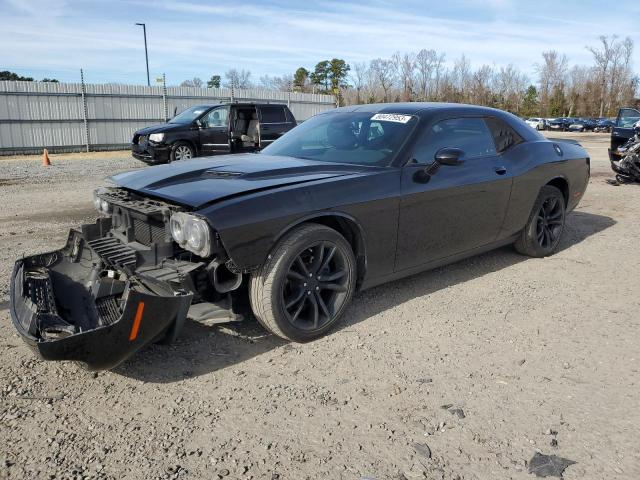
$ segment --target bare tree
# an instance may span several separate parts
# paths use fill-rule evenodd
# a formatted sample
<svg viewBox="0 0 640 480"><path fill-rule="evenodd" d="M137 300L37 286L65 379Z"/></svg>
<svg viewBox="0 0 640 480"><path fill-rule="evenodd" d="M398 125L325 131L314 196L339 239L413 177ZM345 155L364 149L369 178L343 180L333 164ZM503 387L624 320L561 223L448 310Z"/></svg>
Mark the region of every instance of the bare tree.
<svg viewBox="0 0 640 480"><path fill-rule="evenodd" d="M203 80L197 77L195 77L192 79L183 81L180 85L181 87L202 88L204 84Z"/></svg>
<svg viewBox="0 0 640 480"><path fill-rule="evenodd" d="M470 83L469 100L471 103L488 106L492 105L493 101L492 83L493 81L493 69L488 65L484 65L474 72Z"/></svg>
<svg viewBox="0 0 640 480"><path fill-rule="evenodd" d="M382 89L384 93L383 101L386 102L390 100L388 94L394 82L394 65L391 60L378 58L371 61L370 68L373 78Z"/></svg>
<svg viewBox="0 0 640 480"><path fill-rule="evenodd" d="M424 101L433 98L437 88L435 84L435 79L436 73L444 62L444 54L438 55L435 50L429 50L423 49L418 52L415 59L418 95L419 99Z"/></svg>
<svg viewBox="0 0 640 480"><path fill-rule="evenodd" d="M354 86L356 90L356 103L358 104L362 103L361 92L367 80L368 72L368 68L365 62L355 63L352 70L351 79L353 80Z"/></svg>
<svg viewBox="0 0 640 480"><path fill-rule="evenodd" d="M244 89L251 88L252 84L250 79L251 75L251 71L246 71L243 69L239 71L235 68L229 70L224 74L225 78L224 86L230 88Z"/></svg>
<svg viewBox="0 0 640 480"><path fill-rule="evenodd" d="M544 116L548 115L551 96L553 91L557 90L562 85L564 85L568 67L568 61L566 55L560 55L557 51L551 50L542 53L544 63L534 65L539 77L541 110L542 109Z"/></svg>
<svg viewBox="0 0 640 480"><path fill-rule="evenodd" d="M459 59L455 61L453 69L450 74L450 80L455 92L456 97L455 101L466 101L468 93L471 77L470 62L463 53L463 55Z"/></svg>
<svg viewBox="0 0 640 480"><path fill-rule="evenodd" d="M610 67L619 54L620 44L616 42L617 36L613 35L610 40L607 36L600 36L599 38L602 44L602 48L601 50L595 47L586 47L593 55L597 70L600 84L600 118L604 115L607 92L607 84L609 80L608 76L610 71Z"/></svg>
<svg viewBox="0 0 640 480"><path fill-rule="evenodd" d="M396 77L400 83L400 87L402 91L402 101L411 101L413 96L413 89L416 61L416 57L414 53L409 53L401 54L400 52L396 52L392 57L393 64L396 71Z"/></svg>
<svg viewBox="0 0 640 480"><path fill-rule="evenodd" d="M496 91L499 101L500 108L515 113L519 112L528 82L527 77L511 64L505 67L501 67L497 74L496 81Z"/></svg>
<svg viewBox="0 0 640 480"><path fill-rule="evenodd" d="M292 75L285 75L278 77L272 77L265 75L260 78L260 84L265 88L271 90L275 90L287 92L288 91L292 91L294 82L294 79Z"/></svg>

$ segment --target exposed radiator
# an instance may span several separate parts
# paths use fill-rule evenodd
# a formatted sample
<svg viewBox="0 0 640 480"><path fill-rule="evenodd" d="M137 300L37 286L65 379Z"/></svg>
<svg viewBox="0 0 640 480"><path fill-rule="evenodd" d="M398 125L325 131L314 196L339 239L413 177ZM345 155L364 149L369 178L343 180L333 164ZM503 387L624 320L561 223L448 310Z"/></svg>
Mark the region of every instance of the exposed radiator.
<svg viewBox="0 0 640 480"><path fill-rule="evenodd" d="M162 243L166 241L166 232L164 224L156 224L150 223L137 219L133 219L134 235L135 241L147 246L149 246L153 243Z"/></svg>

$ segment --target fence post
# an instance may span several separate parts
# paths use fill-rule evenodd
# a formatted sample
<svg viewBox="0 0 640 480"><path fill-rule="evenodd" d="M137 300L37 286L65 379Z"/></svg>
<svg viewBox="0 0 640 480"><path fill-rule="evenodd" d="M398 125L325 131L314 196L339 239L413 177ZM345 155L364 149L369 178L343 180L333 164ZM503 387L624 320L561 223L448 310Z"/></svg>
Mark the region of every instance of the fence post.
<svg viewBox="0 0 640 480"><path fill-rule="evenodd" d="M90 136L88 122L88 111L86 93L86 86L84 80L83 69L80 69L81 79L81 93L83 108L82 107L83 114L83 118L85 133L85 140L86 152L90 152Z"/></svg>
<svg viewBox="0 0 640 480"><path fill-rule="evenodd" d="M164 122L166 123L168 120L168 110L167 97L166 76L164 72L162 77L163 81L163 88L162 92L163 100Z"/></svg>

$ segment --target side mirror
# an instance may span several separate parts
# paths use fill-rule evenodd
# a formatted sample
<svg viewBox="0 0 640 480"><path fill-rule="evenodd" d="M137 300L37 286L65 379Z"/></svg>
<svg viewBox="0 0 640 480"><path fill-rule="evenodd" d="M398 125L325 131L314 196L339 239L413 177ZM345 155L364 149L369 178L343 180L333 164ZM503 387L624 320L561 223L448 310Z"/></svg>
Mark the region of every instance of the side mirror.
<svg viewBox="0 0 640 480"><path fill-rule="evenodd" d="M199 119L198 118L195 122L196 125L198 129L202 129L203 127L202 121Z"/></svg>
<svg viewBox="0 0 640 480"><path fill-rule="evenodd" d="M465 162L461 159L464 157L464 152L457 148L452 148L446 147L437 151L434 158L435 162L441 165L452 166L458 166Z"/></svg>

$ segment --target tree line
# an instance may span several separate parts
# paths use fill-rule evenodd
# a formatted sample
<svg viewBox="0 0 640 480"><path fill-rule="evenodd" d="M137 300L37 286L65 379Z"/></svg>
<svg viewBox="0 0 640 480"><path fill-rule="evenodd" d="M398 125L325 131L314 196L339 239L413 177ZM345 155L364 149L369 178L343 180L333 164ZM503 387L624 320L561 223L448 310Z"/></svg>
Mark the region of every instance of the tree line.
<svg viewBox="0 0 640 480"><path fill-rule="evenodd" d="M28 77L19 75L13 72L5 70L6 71L0 71L0 81L27 81L31 82L35 81L33 77ZM57 79L42 78L41 82L60 83Z"/></svg>
<svg viewBox="0 0 640 480"><path fill-rule="evenodd" d="M250 71L232 69L225 73L223 78L215 74L206 84L210 87L222 86L240 88L258 87L287 91L334 94L341 105L383 102L416 101L433 101L467 103L496 107L526 117L544 117L573 116L596 117L613 116L621 106L638 104L637 93L640 80L633 70L631 62L634 45L631 38L620 39L615 36L600 36L598 45L586 47L593 57L592 65L571 65L566 55L554 50L544 51L540 60L533 65L533 79L511 64L505 66L487 65L472 68L470 60L465 54L449 64L445 53L429 49L405 53L397 52L389 58L377 58L367 62L355 63L351 66L341 59L322 60L313 68L300 67L292 74L280 76L262 76L257 84L252 81ZM183 86L205 86L202 80L195 79L183 82Z"/></svg>

